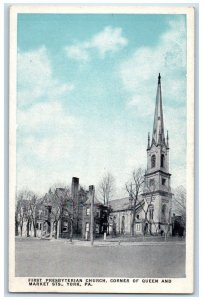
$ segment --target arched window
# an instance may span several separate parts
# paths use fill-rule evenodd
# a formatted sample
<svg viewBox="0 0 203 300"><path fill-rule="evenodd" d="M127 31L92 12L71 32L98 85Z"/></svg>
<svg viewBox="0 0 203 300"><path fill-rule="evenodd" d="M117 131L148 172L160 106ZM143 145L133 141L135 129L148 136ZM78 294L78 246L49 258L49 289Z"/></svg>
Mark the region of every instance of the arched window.
<svg viewBox="0 0 203 300"><path fill-rule="evenodd" d="M162 222L165 222L166 220L166 204L163 204L162 207Z"/></svg>
<svg viewBox="0 0 203 300"><path fill-rule="evenodd" d="M151 204L149 206L149 219L152 220L153 220L154 210L154 206L155 205Z"/></svg>
<svg viewBox="0 0 203 300"><path fill-rule="evenodd" d="M164 167L165 161L165 157L163 153L161 156L161 167Z"/></svg>
<svg viewBox="0 0 203 300"><path fill-rule="evenodd" d="M156 157L154 153L151 158L151 168L154 168L156 165Z"/></svg>

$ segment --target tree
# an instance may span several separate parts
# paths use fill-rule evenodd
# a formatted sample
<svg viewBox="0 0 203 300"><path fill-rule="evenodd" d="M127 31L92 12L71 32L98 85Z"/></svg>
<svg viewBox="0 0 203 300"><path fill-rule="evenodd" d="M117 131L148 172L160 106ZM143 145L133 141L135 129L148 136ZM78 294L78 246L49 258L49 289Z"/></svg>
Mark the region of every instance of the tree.
<svg viewBox="0 0 203 300"><path fill-rule="evenodd" d="M24 195L25 191L22 191L22 190L17 193L15 207L15 235L18 236L19 234L18 228L20 225L20 236L22 236L23 226L23 225L26 220L26 205Z"/></svg>
<svg viewBox="0 0 203 300"><path fill-rule="evenodd" d="M181 216L183 223L184 227L186 223L186 191L185 187L181 185L176 188L174 192L173 205L173 210L177 215Z"/></svg>
<svg viewBox="0 0 203 300"><path fill-rule="evenodd" d="M23 225L25 221L27 222L26 227L27 233L27 237L31 236L30 235L30 224L33 224L34 236L35 238L36 236L37 214L38 197L35 193L29 190L22 190L17 194L16 209L16 224L17 226L17 221L20 226L20 233L22 237L22 233Z"/></svg>
<svg viewBox="0 0 203 300"><path fill-rule="evenodd" d="M109 202L111 199L113 195L115 187L115 180L112 174L108 172L108 173L104 175L100 182L98 186L98 196L103 202L103 204L108 206Z"/></svg>
<svg viewBox="0 0 203 300"><path fill-rule="evenodd" d="M137 169L132 172L132 177L130 181L130 183L126 183L125 188L126 186L126 191L127 191L129 195L129 199L131 204L132 213L131 228L131 233L133 237L135 234L134 227L136 218L136 213L138 206L142 204L143 200L139 200L138 197L141 194L143 186L144 180L144 170L140 168Z"/></svg>
<svg viewBox="0 0 203 300"><path fill-rule="evenodd" d="M48 210L48 219L47 221L49 225L50 230L50 234L52 234L51 225L52 220L55 227L55 239L59 238L58 237L58 224L62 217L64 212L64 209L67 203L68 198L67 200L69 193L70 195L70 189L66 188L54 188L53 193L50 187L48 194L45 194L43 201L45 206Z"/></svg>
<svg viewBox="0 0 203 300"><path fill-rule="evenodd" d="M38 200L38 196L33 192L29 190L26 190L24 193L25 206L24 210L25 210L26 219L27 223L27 237L31 236L30 235L30 224L34 225L33 226L34 233L34 237L36 237L37 216L37 210Z"/></svg>

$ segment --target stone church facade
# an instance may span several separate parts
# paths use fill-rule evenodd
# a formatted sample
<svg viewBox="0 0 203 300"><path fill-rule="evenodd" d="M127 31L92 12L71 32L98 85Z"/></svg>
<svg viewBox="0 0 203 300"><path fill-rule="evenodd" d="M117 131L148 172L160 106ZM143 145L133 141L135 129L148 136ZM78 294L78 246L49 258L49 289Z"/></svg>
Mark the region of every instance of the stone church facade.
<svg viewBox="0 0 203 300"><path fill-rule="evenodd" d="M136 215L134 229L136 234L141 234L145 233L156 234L171 233L171 208L172 204L171 181L170 183L171 176L169 169L169 142L168 131L165 137L164 127L163 108L162 100L161 77L159 73L158 82L153 127L151 140L148 133L147 154L147 167L144 180L144 189L143 194L139 195L138 203L136 209ZM114 226L114 231L120 234L131 234L132 210L129 199L129 197L121 199L109 201L113 211L110 218L110 226L112 233Z"/></svg>

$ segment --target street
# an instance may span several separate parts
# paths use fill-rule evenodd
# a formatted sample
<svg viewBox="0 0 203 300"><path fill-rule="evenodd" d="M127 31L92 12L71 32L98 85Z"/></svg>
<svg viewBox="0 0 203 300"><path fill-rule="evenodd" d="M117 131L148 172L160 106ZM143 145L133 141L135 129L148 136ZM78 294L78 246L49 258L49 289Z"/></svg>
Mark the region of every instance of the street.
<svg viewBox="0 0 203 300"><path fill-rule="evenodd" d="M57 240L22 239L18 238L16 241L16 276L23 277L32 277L36 276L45 277L109 277L151 277L155 278L160 277L168 278L179 277L184 277L185 269L185 243L175 243L171 242L159 244L148 244L144 245L140 243L127 245L109 245L103 246L95 245L91 247L83 242L80 244L71 244L65 240Z"/></svg>

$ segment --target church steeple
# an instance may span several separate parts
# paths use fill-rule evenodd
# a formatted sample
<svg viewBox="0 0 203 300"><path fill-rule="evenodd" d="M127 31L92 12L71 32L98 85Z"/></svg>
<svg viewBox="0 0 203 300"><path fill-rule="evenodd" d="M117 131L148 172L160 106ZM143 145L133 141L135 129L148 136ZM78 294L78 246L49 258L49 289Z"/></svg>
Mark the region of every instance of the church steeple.
<svg viewBox="0 0 203 300"><path fill-rule="evenodd" d="M145 173L143 197L146 199L146 204L145 211L148 211L148 216L150 232L154 232L157 233L157 229L164 231L166 227L169 223L170 217L170 212L172 200L171 185L170 181L171 175L169 172L169 140L168 131L167 131L165 140L164 130L163 111L162 104L161 81L161 77L159 73L158 79L158 83L155 108L153 130L151 140L148 133L147 154L147 168ZM150 215L150 210L154 212Z"/></svg>
<svg viewBox="0 0 203 300"><path fill-rule="evenodd" d="M163 114L162 101L161 82L161 76L159 72L158 81L157 91L156 98L156 103L155 107L154 120L152 138L152 144L158 145L159 144L163 144L165 143L164 128Z"/></svg>

